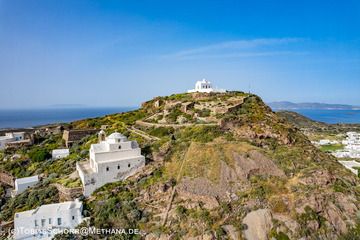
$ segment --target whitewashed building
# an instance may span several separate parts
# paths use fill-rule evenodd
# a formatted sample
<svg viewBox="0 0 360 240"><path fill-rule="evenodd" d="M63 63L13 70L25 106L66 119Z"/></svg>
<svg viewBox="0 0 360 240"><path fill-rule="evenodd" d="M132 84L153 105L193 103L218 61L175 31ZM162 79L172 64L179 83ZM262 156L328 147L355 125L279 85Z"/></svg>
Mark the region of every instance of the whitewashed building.
<svg viewBox="0 0 360 240"><path fill-rule="evenodd" d="M53 204L43 205L35 209L27 211L15 213L14 220L14 231L15 229L14 239L19 240L28 240L43 239L48 240L52 239L55 235L65 229L73 229L83 221L82 212L83 205L80 201L76 199L75 201L71 201Z"/></svg>
<svg viewBox="0 0 360 240"><path fill-rule="evenodd" d="M195 88L187 91L188 93L192 93L197 92L203 93L220 92L226 92L226 90L222 89L213 88L213 87L210 81L208 81L205 79L201 80L203 81L197 81L195 85Z"/></svg>
<svg viewBox="0 0 360 240"><path fill-rule="evenodd" d="M5 148L7 143L15 142L17 141L21 141L25 139L25 133L23 132L12 132L8 133L5 133L5 136L0 136L0 150L6 149Z"/></svg>
<svg viewBox="0 0 360 240"><path fill-rule="evenodd" d="M339 161L339 163L341 163L344 167L348 169L353 173L357 175L358 173L358 169L356 168L360 168L360 163L353 160L351 161Z"/></svg>
<svg viewBox="0 0 360 240"><path fill-rule="evenodd" d="M125 179L135 173L140 169L145 166L145 157L141 155L141 150L136 141L129 141L126 137L121 134L116 132L106 137L104 131L99 132L99 144L92 144L90 148L90 157L89 161L77 163L76 167L82 182L85 196L89 196L98 188L108 183L114 182Z"/></svg>
<svg viewBox="0 0 360 240"><path fill-rule="evenodd" d="M69 156L69 149L56 149L52 150L52 159L61 159Z"/></svg>
<svg viewBox="0 0 360 240"><path fill-rule="evenodd" d="M27 177L23 178L19 178L15 180L14 185L15 183L15 188L12 194L14 196L23 192L27 189L35 185L39 182L39 176L37 175L35 176Z"/></svg>

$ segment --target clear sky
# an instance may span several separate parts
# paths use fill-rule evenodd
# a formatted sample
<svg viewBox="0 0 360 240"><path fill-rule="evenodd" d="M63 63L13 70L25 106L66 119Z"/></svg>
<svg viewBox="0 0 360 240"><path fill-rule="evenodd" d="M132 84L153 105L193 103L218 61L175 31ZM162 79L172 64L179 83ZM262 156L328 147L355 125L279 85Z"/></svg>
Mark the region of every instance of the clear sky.
<svg viewBox="0 0 360 240"><path fill-rule="evenodd" d="M314 102L343 103L360 105L360 1L356 0L307 0L295 1L281 0L194 1L120 0L116 1L68 0L0 0L0 108L22 108L39 107L57 104L84 104L90 106L135 106L152 97L185 91L193 87L195 81L205 78L220 88L249 91L259 94L266 101L287 100L297 102Z"/></svg>

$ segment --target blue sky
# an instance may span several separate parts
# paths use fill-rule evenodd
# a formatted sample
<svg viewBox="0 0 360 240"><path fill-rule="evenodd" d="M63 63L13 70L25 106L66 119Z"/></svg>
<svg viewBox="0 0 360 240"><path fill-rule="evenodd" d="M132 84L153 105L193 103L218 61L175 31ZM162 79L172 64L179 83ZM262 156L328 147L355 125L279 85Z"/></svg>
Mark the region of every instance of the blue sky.
<svg viewBox="0 0 360 240"><path fill-rule="evenodd" d="M283 0L221 1L150 1L34 0L0 0L0 108L22 108L41 107L56 104L84 104L90 106L134 106L155 96L181 92L193 87L196 80L206 78L218 87L234 90L251 91L260 95L266 101L287 100L297 102L316 102L360 104L360 1L320 1L287 1Z"/></svg>

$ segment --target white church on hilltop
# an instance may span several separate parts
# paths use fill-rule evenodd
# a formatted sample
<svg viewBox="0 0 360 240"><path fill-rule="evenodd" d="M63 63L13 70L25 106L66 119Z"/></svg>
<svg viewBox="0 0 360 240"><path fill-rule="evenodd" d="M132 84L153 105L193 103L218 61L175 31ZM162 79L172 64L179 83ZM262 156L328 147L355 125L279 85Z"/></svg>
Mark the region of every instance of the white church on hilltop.
<svg viewBox="0 0 360 240"><path fill-rule="evenodd" d="M201 93L221 92L226 92L226 90L224 89L219 89L213 88L213 87L210 81L208 81L205 79L201 80L203 81L197 81L195 85L195 89L188 90L187 92L190 93L200 92Z"/></svg>
<svg viewBox="0 0 360 240"><path fill-rule="evenodd" d="M98 188L108 183L123 180L137 172L140 169L145 166L145 157L141 155L141 150L136 141L130 141L123 135L116 132L106 137L105 133L103 130L99 132L99 144L92 144L90 148L90 159L86 162L78 162L76 167L83 185L84 193L83 191L84 196L89 196Z"/></svg>

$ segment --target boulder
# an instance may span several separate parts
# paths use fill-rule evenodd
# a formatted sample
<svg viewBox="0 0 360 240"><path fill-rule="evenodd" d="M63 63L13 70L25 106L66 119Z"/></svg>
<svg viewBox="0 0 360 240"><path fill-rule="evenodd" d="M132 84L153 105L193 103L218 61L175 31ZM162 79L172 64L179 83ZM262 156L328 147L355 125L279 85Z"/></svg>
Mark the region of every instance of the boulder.
<svg viewBox="0 0 360 240"><path fill-rule="evenodd" d="M247 214L243 220L243 225L244 223L247 227L247 228L244 232L245 238L248 240L268 240L268 234L272 227L273 227L271 210L265 209L258 209L260 210L253 211Z"/></svg>

